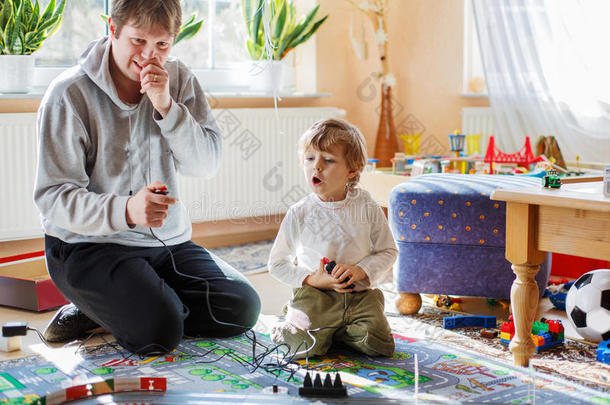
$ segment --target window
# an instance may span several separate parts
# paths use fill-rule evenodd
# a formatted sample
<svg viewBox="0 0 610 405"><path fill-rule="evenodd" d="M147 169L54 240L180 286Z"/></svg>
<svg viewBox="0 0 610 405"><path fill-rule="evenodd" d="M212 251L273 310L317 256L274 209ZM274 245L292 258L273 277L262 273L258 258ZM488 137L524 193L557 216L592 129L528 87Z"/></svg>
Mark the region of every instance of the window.
<svg viewBox="0 0 610 405"><path fill-rule="evenodd" d="M45 41L40 49L35 54L37 67L68 67L76 64L78 58L90 42L106 34L105 24L99 15L107 13L105 0L80 0L78 1L67 1L64 12L64 17L59 30ZM49 1L45 1L45 7Z"/></svg>
<svg viewBox="0 0 610 405"><path fill-rule="evenodd" d="M462 93L465 95L478 95L485 96L487 92L483 67L473 10L471 0L464 0L464 37L463 42L464 46L463 51L463 86Z"/></svg>
<svg viewBox="0 0 610 405"><path fill-rule="evenodd" d="M184 0L183 5L183 20L187 20L194 11L199 18L204 18L204 24L200 32L192 39L181 41L172 50L172 54L178 57L196 72L202 83L222 83L215 86L206 86L213 89L233 89L243 87L243 75L235 74L249 58L245 46L245 30L239 0ZM112 0L79 0L66 2L63 21L59 30L42 44L41 49L36 52L36 86L46 86L61 71L77 63L79 57L90 42L106 34L107 28L100 15L109 14ZM49 1L41 0L41 7L46 7Z"/></svg>
<svg viewBox="0 0 610 405"><path fill-rule="evenodd" d="M204 26L198 35L192 39L180 42L173 50L173 54L178 57L193 69L231 69L241 62L249 59L245 46L245 29L239 0L186 0L183 7L183 18L187 18L195 11L199 17L204 17Z"/></svg>

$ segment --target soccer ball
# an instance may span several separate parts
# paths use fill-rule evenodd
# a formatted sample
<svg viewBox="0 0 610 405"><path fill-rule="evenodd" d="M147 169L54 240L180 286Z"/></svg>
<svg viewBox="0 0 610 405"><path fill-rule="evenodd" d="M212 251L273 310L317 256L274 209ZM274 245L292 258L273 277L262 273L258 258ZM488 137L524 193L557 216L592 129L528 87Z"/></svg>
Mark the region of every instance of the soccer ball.
<svg viewBox="0 0 610 405"><path fill-rule="evenodd" d="M597 342L610 339L610 269L599 269L584 274L575 282L568 292L566 300L566 311L568 319L582 337L593 342Z"/></svg>

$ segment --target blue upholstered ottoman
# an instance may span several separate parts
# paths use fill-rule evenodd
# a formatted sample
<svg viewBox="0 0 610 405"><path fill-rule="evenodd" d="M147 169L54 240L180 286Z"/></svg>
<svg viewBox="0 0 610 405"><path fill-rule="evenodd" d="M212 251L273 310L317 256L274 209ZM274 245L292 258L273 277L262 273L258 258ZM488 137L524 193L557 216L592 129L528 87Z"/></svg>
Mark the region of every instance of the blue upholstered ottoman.
<svg viewBox="0 0 610 405"><path fill-rule="evenodd" d="M394 267L394 276L399 292L415 294L424 293L475 296L509 300L511 286L515 277L510 264L505 258L505 202L490 200L490 195L495 188L540 187L539 179L519 176L439 174L429 174L410 179L395 187L391 192L388 217L400 253ZM547 283L550 271L550 261L547 257L536 277L541 296Z"/></svg>

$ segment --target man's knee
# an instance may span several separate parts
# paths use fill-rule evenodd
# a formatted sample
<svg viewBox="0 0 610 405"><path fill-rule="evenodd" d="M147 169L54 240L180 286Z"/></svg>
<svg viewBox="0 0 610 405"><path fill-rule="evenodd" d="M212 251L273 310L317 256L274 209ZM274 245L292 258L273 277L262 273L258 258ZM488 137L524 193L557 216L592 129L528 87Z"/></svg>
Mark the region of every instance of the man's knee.
<svg viewBox="0 0 610 405"><path fill-rule="evenodd" d="M167 311L155 313L151 312L150 317L145 320L138 320L137 324L129 325L122 335L121 332L115 333L117 340L123 347L132 352L140 354L163 353L170 352L178 346L184 334L184 315L182 311L173 310L165 310Z"/></svg>
<svg viewBox="0 0 610 405"><path fill-rule="evenodd" d="M248 285L240 289L233 304L234 306L235 320L235 324L243 326L245 330L252 328L256 323L260 314L261 306L261 301L259 296L255 289Z"/></svg>

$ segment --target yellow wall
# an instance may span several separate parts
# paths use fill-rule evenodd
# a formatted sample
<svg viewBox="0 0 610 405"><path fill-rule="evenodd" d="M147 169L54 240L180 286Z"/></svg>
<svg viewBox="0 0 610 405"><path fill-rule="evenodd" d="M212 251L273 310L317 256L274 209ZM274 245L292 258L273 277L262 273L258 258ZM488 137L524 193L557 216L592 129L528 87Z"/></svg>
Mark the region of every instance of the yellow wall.
<svg viewBox="0 0 610 405"><path fill-rule="evenodd" d="M395 124L399 132L406 132L400 128L411 114L424 128L424 138L432 136L448 150L448 139L446 135L461 127L460 108L468 106L489 106L487 99L469 99L460 97L462 82L463 0L389 0L388 20L389 47L388 56L392 72L397 80L392 96L400 107L394 111ZM374 147L378 118L376 110L380 102L380 84L370 78L370 73L379 70L378 53L369 21L345 0L321 0L321 15L329 14L329 18L318 31L317 38L318 91L333 93L331 99L318 99L317 104L343 107L347 112L347 119L357 125L366 137L370 156ZM354 34L360 32L361 21L365 21L365 37L368 41L369 59L365 62L359 61L352 50L349 33L351 15ZM370 84L375 86L374 97L369 88ZM361 0L353 0L358 5Z"/></svg>

